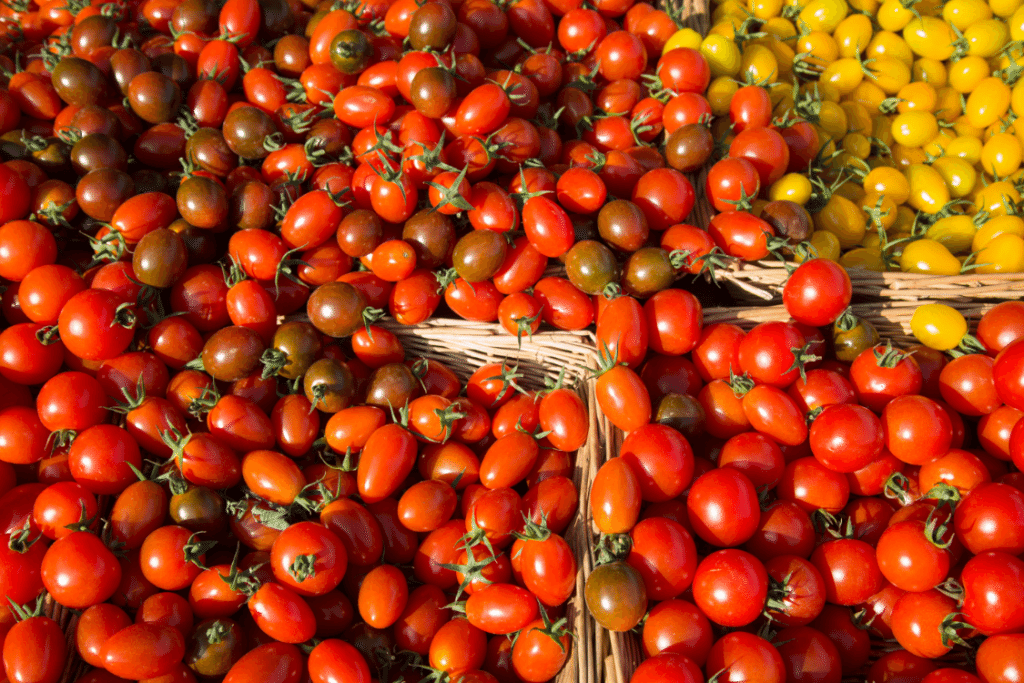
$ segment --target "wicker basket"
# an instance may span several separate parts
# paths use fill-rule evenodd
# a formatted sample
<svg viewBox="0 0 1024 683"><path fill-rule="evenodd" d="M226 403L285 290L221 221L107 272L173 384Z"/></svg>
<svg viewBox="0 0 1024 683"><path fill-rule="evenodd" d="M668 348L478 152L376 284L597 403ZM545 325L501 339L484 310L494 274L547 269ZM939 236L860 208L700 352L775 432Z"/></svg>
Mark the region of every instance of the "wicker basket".
<svg viewBox="0 0 1024 683"><path fill-rule="evenodd" d="M1024 273L1000 274L970 274L950 276L895 272L880 273L859 268L849 268L848 272L852 284L854 301L915 301L921 298L941 300L945 303L957 301L996 300L1017 299L1024 295ZM746 302L779 302L788 273L784 264L778 261L743 262L737 260L726 270L721 270L716 274L736 299ZM699 203L708 204L702 197Z"/></svg>

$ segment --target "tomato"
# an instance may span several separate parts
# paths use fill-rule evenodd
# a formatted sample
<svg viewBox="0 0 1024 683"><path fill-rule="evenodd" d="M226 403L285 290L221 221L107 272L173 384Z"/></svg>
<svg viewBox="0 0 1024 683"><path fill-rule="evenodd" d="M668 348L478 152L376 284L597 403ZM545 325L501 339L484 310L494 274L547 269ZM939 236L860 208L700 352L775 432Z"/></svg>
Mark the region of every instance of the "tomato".
<svg viewBox="0 0 1024 683"><path fill-rule="evenodd" d="M620 456L637 477L643 499L652 502L663 502L676 497L689 486L693 472L693 453L687 440L678 432L670 427L658 424L648 424L630 433L624 440L620 449Z"/></svg>
<svg viewBox="0 0 1024 683"><path fill-rule="evenodd" d="M55 683L61 678L67 655L64 634L57 622L46 616L39 615L27 618L11 626L3 642L2 657L4 670L8 679L16 681L30 681L41 683Z"/></svg>
<svg viewBox="0 0 1024 683"><path fill-rule="evenodd" d="M757 528L759 516L756 490L748 477L735 468L719 468L703 474L693 482L687 500L688 517L696 535L714 546L721 547L738 546L751 538ZM724 507L727 500L729 505L728 510Z"/></svg>
<svg viewBox="0 0 1024 683"><path fill-rule="evenodd" d="M866 542L854 539L836 539L821 544L810 557L810 561L820 573L824 581L826 598L828 602L839 605L854 605L864 601L882 589L885 580L879 568L874 549Z"/></svg>
<svg viewBox="0 0 1024 683"><path fill-rule="evenodd" d="M758 324L746 334L740 342L738 352L739 369L748 374L757 383L769 384L784 389L794 382L800 374L801 367L804 360L805 337L793 324L781 322L768 322Z"/></svg>
<svg viewBox="0 0 1024 683"><path fill-rule="evenodd" d="M105 360L117 356L127 348L134 336L136 319L132 304L124 301L116 294L104 290L90 289L74 295L62 308L58 321L62 343L69 352L85 360Z"/></svg>
<svg viewBox="0 0 1024 683"><path fill-rule="evenodd" d="M648 423L651 418L651 403L649 393L638 374L626 366L617 364L604 371L598 378L596 388L598 403L602 411L614 425L627 432L637 429Z"/></svg>
<svg viewBox="0 0 1024 683"><path fill-rule="evenodd" d="M357 482L360 494L364 501L373 503L382 499L393 493L412 470L415 464L417 450L416 441L412 433L399 425L384 425L368 437L360 458L357 473Z"/></svg>
<svg viewBox="0 0 1024 683"><path fill-rule="evenodd" d="M852 286L848 275L843 267L831 260L818 258L805 261L799 265L787 280L783 288L783 302L788 313L798 322L816 327L820 327L832 324L843 312L849 304L852 297Z"/></svg>
<svg viewBox="0 0 1024 683"><path fill-rule="evenodd" d="M347 567L348 557L343 541L324 526L310 522L299 522L283 530L274 541L270 555L271 567L277 580L302 595L322 595L335 588L341 581Z"/></svg>
<svg viewBox="0 0 1024 683"><path fill-rule="evenodd" d="M396 643L403 648L424 656L428 654L431 641L438 631L450 618L448 611L444 608L449 602L441 588L430 584L424 584L411 591L403 611L394 625Z"/></svg>
<svg viewBox="0 0 1024 683"><path fill-rule="evenodd" d="M639 572L630 565L620 560L596 566L587 578L585 586L585 594L586 606L599 625L613 632L625 632L636 626L646 613L648 600L643 579Z"/></svg>
<svg viewBox="0 0 1024 683"><path fill-rule="evenodd" d="M943 367L939 375L939 388L942 398L959 413L969 416L978 416L990 414L1002 405L1003 401L998 392L995 377L995 362L992 358L979 354L970 354L952 360Z"/></svg>
<svg viewBox="0 0 1024 683"><path fill-rule="evenodd" d="M620 458L612 458L604 463L598 470L591 485L590 499L591 511L595 526L604 534L627 533L634 526L639 517L642 500L642 492L637 474L627 462Z"/></svg>
<svg viewBox="0 0 1024 683"><path fill-rule="evenodd" d="M712 218L707 230L715 242L727 254L746 261L754 261L768 257L768 238L775 236L775 230L770 224L758 217L744 211L726 209Z"/></svg>
<svg viewBox="0 0 1024 683"><path fill-rule="evenodd" d="M408 585L404 576L398 568L391 565L381 565L369 571L360 584L358 596L358 609L365 622L375 628L387 628L396 622L404 610L408 599Z"/></svg>
<svg viewBox="0 0 1024 683"><path fill-rule="evenodd" d="M312 650L309 655L308 666L308 672L313 683L328 683L332 681L344 680L353 683L370 683L371 679L369 667L363 656L353 645L338 639L328 639L320 642Z"/></svg>
<svg viewBox="0 0 1024 683"><path fill-rule="evenodd" d="M261 631L275 640L285 643L303 643L314 636L316 628L316 622L311 608L298 594L283 585L275 583L265 583L249 597L248 606L253 619Z"/></svg>
<svg viewBox="0 0 1024 683"><path fill-rule="evenodd" d="M1020 523L1024 515L1024 493L1005 483L985 483L975 487L960 503L955 510L953 522L957 537L971 553L976 554L988 551L1003 551L1016 555L1024 551L1024 527Z"/></svg>
<svg viewBox="0 0 1024 683"><path fill-rule="evenodd" d="M524 585L546 607L556 607L567 601L574 591L577 565L573 551L562 537L556 534L550 534L545 540L527 540L523 543L518 559Z"/></svg>
<svg viewBox="0 0 1024 683"><path fill-rule="evenodd" d="M779 653L782 658L789 681L804 681L808 680L836 682L841 681L842 675L839 652L831 640L821 632L809 626L798 626L781 629L773 640Z"/></svg>
<svg viewBox="0 0 1024 683"><path fill-rule="evenodd" d="M855 472L869 465L881 455L884 444L882 422L869 410L859 405L844 403L826 406L813 422L810 431L810 446L812 454L823 465L831 470L839 472Z"/></svg>
<svg viewBox="0 0 1024 683"><path fill-rule="evenodd" d="M626 561L642 576L648 597L655 600L665 600L675 598L688 588L692 582L697 563L696 549L690 534L681 524L665 518L654 517L641 520L631 531L632 546Z"/></svg>
<svg viewBox="0 0 1024 683"><path fill-rule="evenodd" d="M122 677L138 678L153 678L170 673L174 666L181 661L185 653L185 639L177 629L167 626L155 624L137 623L120 630L105 642L101 651L105 669L109 672Z"/></svg>
<svg viewBox="0 0 1024 683"><path fill-rule="evenodd" d="M257 679L272 683L299 683L303 675L305 662L302 651L294 645L280 642L273 642L256 646L233 664L224 679L225 683L241 683ZM329 654L333 649L329 646L327 650Z"/></svg>
<svg viewBox="0 0 1024 683"><path fill-rule="evenodd" d="M709 652L705 672L711 675L719 671L726 671L730 681L760 680L766 683L782 683L788 679L783 660L775 646L759 636L742 631L737 631L726 634L716 642Z"/></svg>
<svg viewBox="0 0 1024 683"><path fill-rule="evenodd" d="M744 626L752 622L761 612L768 590L768 576L763 564L753 556L741 550L725 549L710 554L698 564L693 583L693 594L695 603L713 622L723 626Z"/></svg>
<svg viewBox="0 0 1024 683"><path fill-rule="evenodd" d="M98 537L87 531L76 531L56 541L46 550L40 570L43 585L53 598L64 606L75 609L83 609L105 601L115 592L121 579L121 568L114 555Z"/></svg>
<svg viewBox="0 0 1024 683"><path fill-rule="evenodd" d="M472 624L467 618L456 617L439 628L430 644L428 658L430 666L450 674L479 668L484 662L487 648L486 633Z"/></svg>
<svg viewBox="0 0 1024 683"><path fill-rule="evenodd" d="M511 661L513 670L520 679L529 683L542 683L556 676L571 655L572 637L568 631L554 629L546 620L540 619L527 624L520 632L512 646Z"/></svg>
<svg viewBox="0 0 1024 683"><path fill-rule="evenodd" d="M850 367L850 375L859 403L877 413L881 413L885 405L891 400L899 396L919 393L923 385L923 377L920 369L913 357L888 345L866 349L857 356Z"/></svg>

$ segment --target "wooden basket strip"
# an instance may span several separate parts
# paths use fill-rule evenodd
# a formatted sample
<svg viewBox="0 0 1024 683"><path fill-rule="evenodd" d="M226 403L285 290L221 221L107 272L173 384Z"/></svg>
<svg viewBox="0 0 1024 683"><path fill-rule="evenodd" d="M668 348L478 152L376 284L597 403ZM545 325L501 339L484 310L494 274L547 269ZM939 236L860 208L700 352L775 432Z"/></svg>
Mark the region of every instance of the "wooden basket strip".
<svg viewBox="0 0 1024 683"><path fill-rule="evenodd" d="M911 301L918 299L1014 299L1024 296L1024 273L996 274L968 274L949 276L896 272L880 273L852 267L849 272L855 300L874 299L899 299ZM778 301L781 296L781 290L788 276L785 265L777 261L736 262L727 270L719 271L718 276L736 294L742 298L753 298L765 301Z"/></svg>

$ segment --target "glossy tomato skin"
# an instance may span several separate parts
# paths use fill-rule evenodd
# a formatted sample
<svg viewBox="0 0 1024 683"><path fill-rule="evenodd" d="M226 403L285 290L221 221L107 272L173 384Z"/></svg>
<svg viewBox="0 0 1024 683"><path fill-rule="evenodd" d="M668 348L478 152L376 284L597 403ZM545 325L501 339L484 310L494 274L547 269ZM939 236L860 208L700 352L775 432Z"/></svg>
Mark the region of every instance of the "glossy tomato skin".
<svg viewBox="0 0 1024 683"><path fill-rule="evenodd" d="M689 443L676 429L660 424L647 424L632 432L625 438L620 449L620 456L637 476L643 500L653 502L664 502L681 494L690 484L693 473L693 453Z"/></svg>
<svg viewBox="0 0 1024 683"><path fill-rule="evenodd" d="M806 343L804 336L793 324L782 322L768 322L757 325L745 335L739 343L738 360L739 369L749 374L755 382L767 384L785 389L800 376L799 367L795 365L796 354Z"/></svg>
<svg viewBox="0 0 1024 683"><path fill-rule="evenodd" d="M255 647L234 663L223 680L227 683L245 683L255 680L261 680L267 683L299 683L302 677L304 668L304 657L301 650L294 645L278 642L272 642Z"/></svg>
<svg viewBox="0 0 1024 683"><path fill-rule="evenodd" d="M725 635L714 644L709 653L704 671L710 676L719 671L726 671L728 676L727 680L736 682L758 680L767 683L782 683L788 679L783 661L775 646L758 636L742 631L736 631Z"/></svg>
<svg viewBox="0 0 1024 683"><path fill-rule="evenodd" d="M640 521L630 532L632 547L625 561L639 572L644 581L648 597L660 601L677 597L691 585L697 564L696 548L691 535L682 524L662 517L652 517Z"/></svg>
<svg viewBox="0 0 1024 683"><path fill-rule="evenodd" d="M6 634L3 644L2 654L3 666L8 678L13 681L31 681L35 683L56 683L62 675L67 654L63 632L57 622L47 616L34 616L15 624Z"/></svg>
<svg viewBox="0 0 1024 683"><path fill-rule="evenodd" d="M49 547L43 559L40 574L47 591L62 605L75 609L83 609L105 601L113 595L121 579L121 568L116 558L98 537L89 532L77 531L62 538Z"/></svg>
<svg viewBox="0 0 1024 683"><path fill-rule="evenodd" d="M757 529L759 518L759 509L756 490L748 477L737 469L729 468L719 468L707 472L694 481L687 499L688 518L695 534L715 547L729 547L741 545L751 538Z"/></svg>
<svg viewBox="0 0 1024 683"><path fill-rule="evenodd" d="M816 327L820 327L832 324L842 313L849 304L852 297L852 287L849 276L844 268L833 261L818 258L804 262L791 274L783 288L783 303L790 315L799 322Z"/></svg>
<svg viewBox="0 0 1024 683"><path fill-rule="evenodd" d="M768 589L768 576L764 566L758 559L742 550L725 549L710 554L698 565L694 579L693 592L695 602L711 621L723 626L744 626L754 621L761 612Z"/></svg>
<svg viewBox="0 0 1024 683"><path fill-rule="evenodd" d="M810 446L812 454L825 467L838 472L855 472L875 461L882 452L884 442L881 421L869 409L853 404L838 404L825 407L812 424L810 431Z"/></svg>
<svg viewBox="0 0 1024 683"><path fill-rule="evenodd" d="M962 610L969 622L985 635L1015 632L1024 627L1024 606L1018 601L1007 598L1013 586L1019 585L1024 568L1024 562L1008 553L997 551L990 551L972 557L965 565L961 574L961 580L964 586L964 603Z"/></svg>
<svg viewBox="0 0 1024 683"><path fill-rule="evenodd" d="M1024 339L1018 339L1004 348L996 357L992 370L995 381L995 387L999 397L1004 403L1018 409L1024 409Z"/></svg>
<svg viewBox="0 0 1024 683"><path fill-rule="evenodd" d="M180 663L185 653L185 641L181 633L175 628L158 624L136 623L121 630L106 641L102 648L101 653L106 671L122 677L137 678L153 678L170 673L175 665Z"/></svg>

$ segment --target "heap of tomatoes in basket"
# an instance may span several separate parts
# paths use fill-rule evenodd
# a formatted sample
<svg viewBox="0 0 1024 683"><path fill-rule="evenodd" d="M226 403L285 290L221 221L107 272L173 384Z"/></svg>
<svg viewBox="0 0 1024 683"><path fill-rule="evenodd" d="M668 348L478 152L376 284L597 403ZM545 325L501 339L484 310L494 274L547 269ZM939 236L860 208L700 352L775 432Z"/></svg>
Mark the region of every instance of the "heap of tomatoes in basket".
<svg viewBox="0 0 1024 683"><path fill-rule="evenodd" d="M629 409L613 411L607 398L601 403L610 419L627 432L619 453L599 468L590 493L591 513L600 535L598 563L586 582L586 603L599 624L613 631L637 631L646 658L632 674L632 683L699 681L836 682L852 676L875 683L894 681L1010 683L1024 672L1024 414L1024 302L1000 303L980 318L974 338L960 312L939 303L919 307L912 324L921 345L903 351L880 339L872 324L849 313L850 281L841 265L814 258L793 271L783 293L790 321L762 322L746 332L729 322L701 326L699 310L680 330L640 323L615 330L605 343L645 360L638 373L619 365L597 381L615 372L630 376L609 380Z"/></svg>
<svg viewBox="0 0 1024 683"><path fill-rule="evenodd" d="M66 369L44 381L34 401L13 367L2 368L7 388L0 413L0 522L7 538L0 548L0 586L11 607L3 611L3 666L9 681L53 683L75 652L91 669L77 681L107 683L129 679L166 683L214 679L237 683L418 681L429 675L456 682L547 681L560 671L573 649L564 609L576 586L577 560L562 535L575 516L579 494L572 480L574 451L588 438L588 412L578 394L554 384L541 392L524 390L513 366L486 363L463 383L441 361L407 358L399 340L384 328L370 325L353 339L354 358L347 361L309 322L288 322L273 336L270 370L219 381L153 351L128 352L98 363L94 373ZM39 610L46 595L59 606L80 611L67 651L61 626ZM4 347L35 336L33 324L23 323L0 333ZM256 359L235 348L231 368ZM297 394L277 391L291 379L300 380ZM209 338L203 357L220 334L245 328L226 327Z"/></svg>

